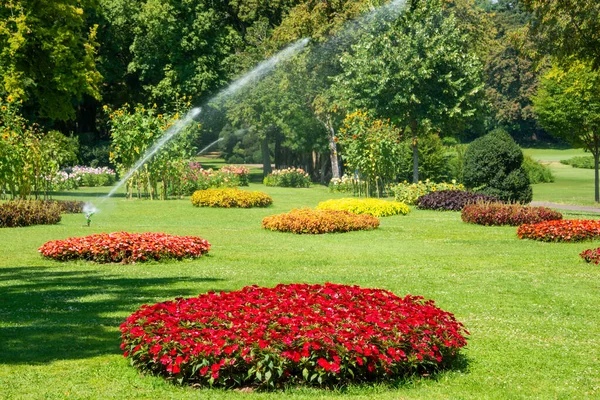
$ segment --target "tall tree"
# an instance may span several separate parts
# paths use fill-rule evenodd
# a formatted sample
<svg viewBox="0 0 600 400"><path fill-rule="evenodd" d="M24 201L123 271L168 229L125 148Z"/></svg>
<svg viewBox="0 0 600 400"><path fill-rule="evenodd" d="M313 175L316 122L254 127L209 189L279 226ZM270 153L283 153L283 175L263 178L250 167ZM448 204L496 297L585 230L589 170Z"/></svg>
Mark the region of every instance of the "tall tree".
<svg viewBox="0 0 600 400"><path fill-rule="evenodd" d="M532 10L535 16L531 24L531 31L535 40L543 53L555 55L563 65L573 59L577 59L590 62L593 69L600 70L600 3L596 0L522 0Z"/></svg>
<svg viewBox="0 0 600 400"><path fill-rule="evenodd" d="M64 121L76 118L75 106L82 101L83 96L87 95L96 99L100 99L100 85L102 78L96 67L96 52L98 44L96 40L96 26L89 26L88 21L89 14L96 5L96 0L56 0L52 1L30 0L4 0L0 6L0 75L3 79L0 83L0 92L23 101L24 107L32 116Z"/></svg>
<svg viewBox="0 0 600 400"><path fill-rule="evenodd" d="M599 160L600 154L600 72L593 69L590 63L574 62L567 68L555 66L547 73L541 81L539 91L533 99L536 113L542 126L553 135L563 138L575 146L582 146L589 150L594 157L595 181L595 201L600 202Z"/></svg>
<svg viewBox="0 0 600 400"><path fill-rule="evenodd" d="M397 126L404 130L408 130L413 138L413 181L418 182L418 136L433 130L448 133L455 132L470 118L475 114L483 89L481 74L482 68L480 61L469 49L471 43L465 33L461 31L453 14L445 11L442 1L413 1L409 10L391 23L385 23L388 29L364 35L341 60L343 73L336 77L334 90L340 103L347 109L367 109L380 118L388 118Z"/></svg>

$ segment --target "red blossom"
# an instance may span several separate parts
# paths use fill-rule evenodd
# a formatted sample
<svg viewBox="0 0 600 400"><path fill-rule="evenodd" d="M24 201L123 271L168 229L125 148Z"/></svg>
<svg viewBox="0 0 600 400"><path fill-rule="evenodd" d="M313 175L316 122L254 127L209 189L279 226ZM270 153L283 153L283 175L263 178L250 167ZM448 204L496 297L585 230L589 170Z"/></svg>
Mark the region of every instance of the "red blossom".
<svg viewBox="0 0 600 400"><path fill-rule="evenodd" d="M600 237L600 220L555 220L532 224L526 224L519 226L517 233L518 237L522 239L524 238L549 242L574 242L594 239Z"/></svg>
<svg viewBox="0 0 600 400"><path fill-rule="evenodd" d="M419 369L434 367L466 345L467 330L451 314L435 307L433 301L410 295L399 297L388 291L327 283L323 285L293 284L267 288L250 286L234 292L208 293L196 297L143 306L121 325L123 350L139 369L168 376L176 375L186 382L230 387L238 385L265 386L289 383L324 384L345 384L352 380L363 381L385 378L393 379Z"/></svg>
<svg viewBox="0 0 600 400"><path fill-rule="evenodd" d="M76 260L88 260L103 263L115 262L130 263L151 260L192 258L199 257L208 252L211 246L209 242L199 237L170 235L162 233L137 233L117 232L108 234L97 234L84 237L50 241L41 246L38 250L43 256L61 261Z"/></svg>

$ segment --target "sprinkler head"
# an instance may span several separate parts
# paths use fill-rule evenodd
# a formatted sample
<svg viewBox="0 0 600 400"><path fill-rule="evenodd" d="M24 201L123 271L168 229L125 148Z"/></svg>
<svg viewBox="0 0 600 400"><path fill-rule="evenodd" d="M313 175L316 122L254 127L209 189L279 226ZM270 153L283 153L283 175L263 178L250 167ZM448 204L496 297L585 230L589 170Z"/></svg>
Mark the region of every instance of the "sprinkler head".
<svg viewBox="0 0 600 400"><path fill-rule="evenodd" d="M87 212L85 215L87 226L89 227L91 223L91 218L93 214L94 216L94 212L90 211L91 212Z"/></svg>

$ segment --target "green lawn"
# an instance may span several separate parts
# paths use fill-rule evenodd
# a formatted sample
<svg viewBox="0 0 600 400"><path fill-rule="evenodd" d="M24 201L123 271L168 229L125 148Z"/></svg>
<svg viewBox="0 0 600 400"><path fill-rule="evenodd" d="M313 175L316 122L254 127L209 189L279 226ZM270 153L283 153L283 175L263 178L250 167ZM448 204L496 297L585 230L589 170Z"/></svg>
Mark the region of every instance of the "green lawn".
<svg viewBox="0 0 600 400"><path fill-rule="evenodd" d="M285 189L252 185L273 195L274 205L267 209L201 209L192 207L189 200L155 201L128 201L119 197L102 203L95 196L103 190L83 188L73 193L80 199L93 199L101 211L93 217L92 227L86 228L83 215L67 215L59 225L0 229L0 398L115 398L174 399L197 398L323 398L440 399L600 398L600 325L598 321L599 266L585 264L577 254L593 244L553 244L518 240L513 227L486 227L463 224L458 213L413 210L409 215L384 218L377 231L308 236L263 231L259 222L265 216L303 206L314 206L323 199L342 196L329 194L325 188ZM333 282L389 289L400 296L410 293L434 299L440 307L455 314L471 332L464 368L429 378L418 378L395 386L375 385L337 391L293 388L283 393L250 393L176 387L156 377L141 376L120 354L118 325L142 304L195 295L211 290L235 290L250 284L269 286L293 282ZM138 231L161 231L173 234L199 235L214 245L209 256L193 261L127 265L99 265L88 263L60 263L42 259L35 250L47 240L118 230Z"/></svg>

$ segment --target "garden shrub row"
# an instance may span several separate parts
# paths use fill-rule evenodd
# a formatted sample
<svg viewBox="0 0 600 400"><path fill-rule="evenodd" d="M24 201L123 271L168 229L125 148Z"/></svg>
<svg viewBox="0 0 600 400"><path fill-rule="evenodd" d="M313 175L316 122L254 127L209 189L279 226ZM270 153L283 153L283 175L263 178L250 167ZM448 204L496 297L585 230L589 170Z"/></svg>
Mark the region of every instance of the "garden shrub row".
<svg viewBox="0 0 600 400"><path fill-rule="evenodd" d="M318 234L338 232L344 232L360 230L370 230L379 227L379 219L373 216L365 214L361 215L354 214L347 211L325 210L299 209L295 209L287 213L265 217L262 222L262 227L273 231L290 232L301 234Z"/></svg>
<svg viewBox="0 0 600 400"><path fill-rule="evenodd" d="M410 210L408 206L403 203L392 201L387 201L379 199L369 198L365 199L353 198L343 198L341 199L329 200L319 203L316 209L323 210L335 210L348 211L355 214L366 214L378 217L383 217L401 214L406 215Z"/></svg>
<svg viewBox="0 0 600 400"><path fill-rule="evenodd" d="M532 224L525 224L520 226L517 231L518 237L522 239L529 239L550 242L575 242L594 239L600 237L600 220L553 220Z"/></svg>
<svg viewBox="0 0 600 400"><path fill-rule="evenodd" d="M299 188L305 188L309 187L311 183L310 176L302 168L289 168L285 169L280 169L272 171L269 175L265 177L263 183L268 186L290 187Z"/></svg>
<svg viewBox="0 0 600 400"><path fill-rule="evenodd" d="M118 232L107 234L103 233L82 237L70 238L63 240L48 241L37 250L45 257L61 261L86 260L101 263L109 263L113 262L132 263L152 260L194 258L199 257L208 252L211 246L209 242L199 237L170 235L162 233L139 233Z"/></svg>
<svg viewBox="0 0 600 400"><path fill-rule="evenodd" d="M468 333L453 315L436 307L433 301L410 295L399 297L388 291L327 283L323 285L292 284L266 288L251 286L232 292L208 293L195 297L142 306L121 325L122 341L121 348L134 366L145 372L163 376L171 380L199 386L279 388L299 384L331 387L356 382L391 380L417 372L430 371L451 361L465 344Z"/></svg>
<svg viewBox="0 0 600 400"><path fill-rule="evenodd" d="M458 190L443 190L429 193L419 198L416 203L418 208L423 209L443 211L461 211L465 205L481 202L496 202L499 200L494 197L466 191Z"/></svg>
<svg viewBox="0 0 600 400"><path fill-rule="evenodd" d="M49 202L38 200L16 200L0 204L0 227L21 227L33 225L45 225L56 224L61 221L61 206L55 202Z"/></svg>
<svg viewBox="0 0 600 400"><path fill-rule="evenodd" d="M594 169L594 157L590 155L588 156L578 156L565 160L560 160L561 164L569 165L575 168L590 169Z"/></svg>
<svg viewBox="0 0 600 400"><path fill-rule="evenodd" d="M220 207L227 208L238 207L242 208L261 207L266 207L272 204L272 198L268 195L262 192L241 190L233 188L225 189L210 189L195 191L191 197L192 205L199 207Z"/></svg>
<svg viewBox="0 0 600 400"><path fill-rule="evenodd" d="M558 220L562 219L562 214L546 207L534 207L517 204L488 203L467 204L462 210L461 217L464 222L488 226L497 225L506 225L517 226L523 224L533 224L544 221Z"/></svg>
<svg viewBox="0 0 600 400"><path fill-rule="evenodd" d="M82 213L86 202L81 201L61 200L45 200L44 202L47 204L54 204L58 205L62 213Z"/></svg>

